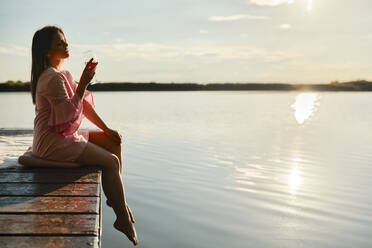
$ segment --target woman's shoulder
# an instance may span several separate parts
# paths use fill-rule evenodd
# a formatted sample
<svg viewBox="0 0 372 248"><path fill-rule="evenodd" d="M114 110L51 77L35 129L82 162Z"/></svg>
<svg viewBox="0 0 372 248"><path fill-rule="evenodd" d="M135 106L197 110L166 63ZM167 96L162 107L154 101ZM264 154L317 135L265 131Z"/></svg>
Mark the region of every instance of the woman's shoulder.
<svg viewBox="0 0 372 248"><path fill-rule="evenodd" d="M39 82L48 82L52 79L56 79L62 76L59 73L59 71L52 67L49 67L43 71L39 78Z"/></svg>
<svg viewBox="0 0 372 248"><path fill-rule="evenodd" d="M63 78L60 73L59 71L52 67L48 67L48 68L44 70L42 74L40 76L38 82L37 91L41 92L40 93L44 92L44 93L48 92L50 87L54 87L55 86L59 83L61 83L63 82Z"/></svg>

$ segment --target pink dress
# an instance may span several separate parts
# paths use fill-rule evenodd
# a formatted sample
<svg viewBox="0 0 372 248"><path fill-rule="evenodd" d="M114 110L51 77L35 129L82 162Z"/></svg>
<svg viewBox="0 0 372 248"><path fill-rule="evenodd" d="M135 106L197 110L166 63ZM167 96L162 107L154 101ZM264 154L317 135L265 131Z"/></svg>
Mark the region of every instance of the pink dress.
<svg viewBox="0 0 372 248"><path fill-rule="evenodd" d="M83 101L94 107L93 98L91 91L85 90L83 99L80 99L76 93L77 85L73 80L71 74L67 71L59 71L52 67L48 67L40 76L37 85L35 111L33 144L32 145L32 154L38 157L50 160L58 161L75 162L86 146L89 139L89 131L80 131L78 129L84 116L83 113Z"/></svg>

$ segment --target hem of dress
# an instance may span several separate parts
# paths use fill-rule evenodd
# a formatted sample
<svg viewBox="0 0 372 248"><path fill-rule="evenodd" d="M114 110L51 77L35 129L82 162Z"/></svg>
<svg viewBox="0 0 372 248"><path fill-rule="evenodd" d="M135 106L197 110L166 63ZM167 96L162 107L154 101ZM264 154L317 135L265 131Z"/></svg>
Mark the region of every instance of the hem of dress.
<svg viewBox="0 0 372 248"><path fill-rule="evenodd" d="M77 160L85 150L87 145L89 141L89 130L77 130L78 134L82 136L86 141L87 142L81 142L83 143L82 148L83 148L76 158L71 162L73 162L80 163Z"/></svg>

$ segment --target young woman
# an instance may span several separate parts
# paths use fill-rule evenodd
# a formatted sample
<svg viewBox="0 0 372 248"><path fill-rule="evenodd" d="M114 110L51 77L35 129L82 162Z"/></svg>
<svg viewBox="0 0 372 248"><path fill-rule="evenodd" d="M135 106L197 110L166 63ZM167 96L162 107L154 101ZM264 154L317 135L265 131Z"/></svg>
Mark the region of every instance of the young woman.
<svg viewBox="0 0 372 248"><path fill-rule="evenodd" d="M70 73L60 69L64 59L69 57L69 48L63 30L54 26L46 26L35 33L32 42L32 58L31 89L32 99L35 106L34 135L32 149L32 154L40 158L62 162L74 162L83 165L97 165L103 168L102 179L103 189L107 199L107 204L113 208L117 218L114 224L115 228L126 235L134 245L138 244L132 212L126 202L124 190L121 178L122 165L121 158L121 136L118 132L107 127L94 109L92 93L86 89L95 73L96 65L92 66L91 59L84 69L78 84L74 82ZM82 131L78 130L84 116L104 131Z"/></svg>

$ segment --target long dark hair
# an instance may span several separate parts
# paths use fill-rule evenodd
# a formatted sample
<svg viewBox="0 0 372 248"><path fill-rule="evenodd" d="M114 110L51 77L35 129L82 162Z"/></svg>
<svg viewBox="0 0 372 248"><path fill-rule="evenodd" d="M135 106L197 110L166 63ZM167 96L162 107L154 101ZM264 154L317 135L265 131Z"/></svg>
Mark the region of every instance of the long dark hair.
<svg viewBox="0 0 372 248"><path fill-rule="evenodd" d="M52 40L54 36L58 31L64 34L61 28L54 26L46 26L41 29L35 32L32 42L32 57L31 80L31 92L33 104L36 104L36 95L37 83L41 73L51 64L47 55L50 49Z"/></svg>

